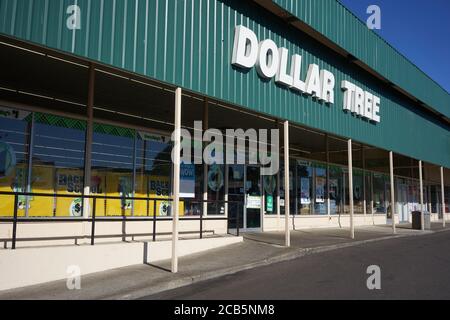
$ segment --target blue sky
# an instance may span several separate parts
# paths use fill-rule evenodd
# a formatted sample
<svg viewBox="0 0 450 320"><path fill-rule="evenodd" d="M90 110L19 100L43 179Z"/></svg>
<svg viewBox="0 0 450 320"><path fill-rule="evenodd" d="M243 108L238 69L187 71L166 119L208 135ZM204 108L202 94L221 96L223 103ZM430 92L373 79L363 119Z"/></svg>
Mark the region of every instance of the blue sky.
<svg viewBox="0 0 450 320"><path fill-rule="evenodd" d="M368 6L373 4L379 6L381 10L381 30L376 31L389 43L449 92L450 92L450 0L445 0L338 0L343 4L362 20L366 21L369 15L366 12Z"/></svg>

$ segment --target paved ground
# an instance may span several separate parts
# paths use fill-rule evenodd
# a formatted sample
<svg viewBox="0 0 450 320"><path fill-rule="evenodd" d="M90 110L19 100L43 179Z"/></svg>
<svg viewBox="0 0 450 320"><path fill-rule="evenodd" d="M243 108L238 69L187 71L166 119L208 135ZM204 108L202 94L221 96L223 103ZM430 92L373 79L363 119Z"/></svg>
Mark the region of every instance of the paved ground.
<svg viewBox="0 0 450 320"><path fill-rule="evenodd" d="M246 271L148 297L145 299L450 299L450 232L440 232L417 237L404 237L391 240L374 242L316 254L289 261ZM368 290L366 285L367 277L366 270L369 265L378 265L381 269L381 290Z"/></svg>
<svg viewBox="0 0 450 320"><path fill-rule="evenodd" d="M387 226L356 227L356 240L350 240L348 229L322 229L299 231L292 231L291 236L292 248L284 248L284 233L279 232L267 233L250 233L244 235L245 239L243 243L232 245L224 248L212 250L180 259L180 272L175 275L167 271L170 267L169 261L164 261L155 265L140 265L88 275L82 277L82 290L67 291L65 280L8 291L0 292L0 299L136 299L171 289L180 287L226 275L234 274L240 271L268 265L273 263L302 257L299 261L314 253L335 250L336 259L317 258L321 265L316 268L323 271L334 270L333 263L342 263L341 267L345 269L346 260L342 259L339 252L348 246L358 246L372 242L379 242L381 249L385 244L394 243L401 248L400 241L405 236L412 241L422 238L431 233L399 228L397 236L392 236L392 229ZM309 277L308 273L300 275L297 271L291 270L295 277ZM443 228L436 225L435 230ZM242 295L247 291L243 290Z"/></svg>

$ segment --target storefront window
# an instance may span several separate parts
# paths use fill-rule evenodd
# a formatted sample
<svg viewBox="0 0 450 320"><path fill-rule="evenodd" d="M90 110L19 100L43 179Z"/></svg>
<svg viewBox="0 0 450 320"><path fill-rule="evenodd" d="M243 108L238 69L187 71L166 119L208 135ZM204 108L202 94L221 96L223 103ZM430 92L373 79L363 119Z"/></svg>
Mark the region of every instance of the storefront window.
<svg viewBox="0 0 450 320"><path fill-rule="evenodd" d="M357 214L363 214L363 204L364 196L363 175L363 171L355 169L353 171L353 193L354 209L354 213Z"/></svg>
<svg viewBox="0 0 450 320"><path fill-rule="evenodd" d="M327 215L327 205L325 197L326 193L326 174L327 170L325 165L316 164L315 169L315 181L314 188L315 192L314 201L314 214L323 215Z"/></svg>
<svg viewBox="0 0 450 320"><path fill-rule="evenodd" d="M444 199L445 211L446 213L450 212L450 186L444 186Z"/></svg>
<svg viewBox="0 0 450 320"><path fill-rule="evenodd" d="M408 187L408 207L409 212L420 210L420 201L419 188L419 184L417 180L411 179L407 181Z"/></svg>
<svg viewBox="0 0 450 320"><path fill-rule="evenodd" d="M290 209L290 214L293 215L297 214L295 208L296 210L296 203L297 201L296 196L296 192L293 191L297 189L296 186L296 164L295 166L296 160L294 159L290 159L289 181L289 185L290 193L289 191ZM279 160L281 161L280 168L279 173L280 171L280 214L285 215L285 177L284 164L284 160Z"/></svg>
<svg viewBox="0 0 450 320"><path fill-rule="evenodd" d="M171 163L171 148L170 137L164 135L138 131L136 135L136 170L135 193L135 197L148 197L154 199L160 198L162 200L151 200L147 201L139 200L134 201L133 215L138 216L146 215L151 216L156 212L156 216L165 216L170 215L170 202L166 199L170 196L171 190L171 174L172 170Z"/></svg>
<svg viewBox="0 0 450 320"><path fill-rule="evenodd" d="M262 190L260 170L260 167L248 165L246 168L245 191L246 197L246 228L261 228L261 212Z"/></svg>
<svg viewBox="0 0 450 320"><path fill-rule="evenodd" d="M86 123L82 121L51 115L35 113L34 127L31 187L31 193L46 193L64 195L82 195L84 186L84 161L85 145ZM82 216L82 197L71 198L55 197L41 197L37 196L30 199L29 216L65 216L78 217Z"/></svg>
<svg viewBox="0 0 450 320"><path fill-rule="evenodd" d="M208 201L207 206L207 215L221 215L225 214L225 205L224 201L225 189L225 165L221 164L215 163L214 159L220 158L225 159L224 149L219 148L210 150L211 152L208 156L210 157L208 163L213 163L207 166L207 174L206 178L207 188L207 197Z"/></svg>
<svg viewBox="0 0 450 320"><path fill-rule="evenodd" d="M133 183L134 151L135 131L130 129L118 127L102 124L94 123L94 127L92 151L91 194L120 197L122 199L113 199L97 200L96 213L97 216L123 216L132 214L132 200L128 199L133 196ZM166 186L169 181L161 181L161 186L160 191L164 192ZM149 165L154 165L157 160L155 159ZM150 153L155 152L150 148Z"/></svg>
<svg viewBox="0 0 450 320"><path fill-rule="evenodd" d="M0 192L25 192L27 183L27 175L29 148L29 140L32 117L32 113L0 107ZM7 195L0 195L0 216L12 216L14 209L14 197ZM19 195L18 212L19 216L25 216L25 197Z"/></svg>
<svg viewBox="0 0 450 320"><path fill-rule="evenodd" d="M244 175L245 165L229 165L228 168L229 175L228 190L228 198L230 202L228 206L228 214L230 221L230 228L236 228L237 222L239 219L239 227L243 228L244 224L243 211L244 211L245 199L244 180L245 174Z"/></svg>
<svg viewBox="0 0 450 320"><path fill-rule="evenodd" d="M208 203L207 208L207 215L217 215L224 214L225 207L224 206L224 199L225 169L224 165L217 164L213 164L208 167L207 183L208 185L208 201L213 201Z"/></svg>
<svg viewBox="0 0 450 320"><path fill-rule="evenodd" d="M434 185L432 186L431 187L431 194L432 212L434 213L438 213L441 218L442 218L440 202L441 202L440 195L440 186L438 185Z"/></svg>
<svg viewBox="0 0 450 320"><path fill-rule="evenodd" d="M201 163L203 159L203 141L193 140L191 147L191 154L193 162L188 164L182 163L180 169L180 201L183 205L184 215L189 216L198 216L202 214L203 210L203 201L202 203L204 188L204 165ZM201 164L194 164L197 162Z"/></svg>
<svg viewBox="0 0 450 320"><path fill-rule="evenodd" d="M193 164L189 165L182 165L181 172L181 180L182 186L185 186L181 190L183 196L182 200L184 204L184 214L187 216L197 216L201 215L203 209L203 205L202 201L203 197L203 165L198 165ZM191 172L194 174L191 176Z"/></svg>
<svg viewBox="0 0 450 320"><path fill-rule="evenodd" d="M365 177L365 192L366 206L366 210L367 214L372 214L371 199L372 201L372 173L366 171L364 175Z"/></svg>
<svg viewBox="0 0 450 320"><path fill-rule="evenodd" d="M304 161L299 160L297 163L297 210L298 214L303 215L307 215L312 214L312 210L313 200L312 201L313 193L313 169L309 163Z"/></svg>
<svg viewBox="0 0 450 320"><path fill-rule="evenodd" d="M264 210L265 214L272 215L277 214L277 175L273 175L269 176L263 176L264 201L264 206L265 206Z"/></svg>
<svg viewBox="0 0 450 320"><path fill-rule="evenodd" d="M374 199L373 203L374 209L376 213L387 213L387 205L388 207L387 196L388 196L386 190L388 182L388 177L385 175L374 173L373 176L373 195Z"/></svg>
<svg viewBox="0 0 450 320"><path fill-rule="evenodd" d="M342 193L343 177L343 173L341 167L335 166L330 166L329 182L330 188L329 192L330 202L330 214L336 214L343 213L343 202Z"/></svg>

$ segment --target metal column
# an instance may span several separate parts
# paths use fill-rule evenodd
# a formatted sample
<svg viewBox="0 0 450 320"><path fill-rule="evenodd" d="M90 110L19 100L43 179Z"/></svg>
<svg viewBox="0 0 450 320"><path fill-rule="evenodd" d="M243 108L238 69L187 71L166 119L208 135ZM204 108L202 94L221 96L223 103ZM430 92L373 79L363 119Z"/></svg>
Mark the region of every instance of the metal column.
<svg viewBox="0 0 450 320"><path fill-rule="evenodd" d="M284 125L284 161L285 191L285 246L290 248L290 229L289 222L290 210L290 206L289 189L290 191L289 182L289 122L285 120Z"/></svg>
<svg viewBox="0 0 450 320"><path fill-rule="evenodd" d="M203 198L204 202L203 203L202 212L203 216L207 216L208 202L207 204L208 196L208 166L203 160ZM208 130L209 124L209 119L208 100L206 99L204 100L203 117L203 131L204 131ZM206 143L202 143L202 156L206 145Z"/></svg>
<svg viewBox="0 0 450 320"><path fill-rule="evenodd" d="M229 216L228 213L229 205L228 207L229 194L228 196L229 188L229 168L228 164L225 164L224 169L225 167L225 179L224 186L225 190L224 197L224 212L227 218Z"/></svg>
<svg viewBox="0 0 450 320"><path fill-rule="evenodd" d="M355 239L354 226L354 211L353 190L353 174L352 153L352 141L350 138L348 141L348 167L349 187L349 191L350 213L350 235L351 239Z"/></svg>
<svg viewBox="0 0 450 320"><path fill-rule="evenodd" d="M181 136L181 106L182 92L181 88L177 88L175 94L175 120L174 133L172 137L174 145L173 156L173 171L174 179L172 197L173 195L172 212L173 219L172 232L172 260L171 269L172 273L178 273L178 231L179 209L179 202L180 180L180 168Z"/></svg>
<svg viewBox="0 0 450 320"><path fill-rule="evenodd" d="M395 235L396 231L395 212L395 197L394 190L395 192L394 183L394 170L393 157L393 153L391 150L389 153L390 173L390 183L391 203L391 210L392 224L393 232Z"/></svg>
<svg viewBox="0 0 450 320"><path fill-rule="evenodd" d="M93 131L93 114L95 91L95 68L92 63L89 68L88 100L87 107L87 112L88 120L87 118L86 139L85 152L84 175L84 195L90 195L91 187L90 189L91 181L91 155L92 151ZM84 199L83 208L83 217L88 219L90 211L89 209L90 201L89 199Z"/></svg>
<svg viewBox="0 0 450 320"><path fill-rule="evenodd" d="M442 200L441 202L443 226L445 229L445 193L444 176L444 172L443 167L440 167L441 186L441 194Z"/></svg>
<svg viewBox="0 0 450 320"><path fill-rule="evenodd" d="M330 164L329 147L329 138L328 134L325 135L326 145L326 187L327 193L326 197L327 201L327 214L329 219L331 219L331 211L330 192L330 167L329 162Z"/></svg>
<svg viewBox="0 0 450 320"><path fill-rule="evenodd" d="M366 219L367 211L367 204L366 193L367 195L366 188L366 174L365 157L364 146L365 145L361 144L361 156L363 171L363 208L364 220Z"/></svg>
<svg viewBox="0 0 450 320"><path fill-rule="evenodd" d="M29 138L28 141L28 161L26 185L26 191L27 193L31 193L32 189L32 171L34 147L35 118L35 114L33 111L32 116L32 118L29 132L30 132ZM30 197L26 196L25 207L25 216L29 218L29 210L30 204L29 206Z"/></svg>
<svg viewBox="0 0 450 320"><path fill-rule="evenodd" d="M420 201L421 219L421 229L424 230L425 230L424 221L424 210L423 205L424 207L424 201L423 196L424 198L423 191L423 185L422 166L422 162L423 161L419 160L419 171L420 197Z"/></svg>

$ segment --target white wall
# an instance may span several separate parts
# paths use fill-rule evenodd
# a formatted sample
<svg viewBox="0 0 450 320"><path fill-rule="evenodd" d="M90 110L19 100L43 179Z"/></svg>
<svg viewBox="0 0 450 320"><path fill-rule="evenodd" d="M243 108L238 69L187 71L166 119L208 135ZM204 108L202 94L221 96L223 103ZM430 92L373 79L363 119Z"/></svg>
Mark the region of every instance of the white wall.
<svg viewBox="0 0 450 320"><path fill-rule="evenodd" d="M289 220L291 228L295 225L295 229L321 228L344 227L349 227L350 219L350 215L340 215L342 216L334 215L329 216L325 215L306 215L302 216L295 216L294 220L291 215ZM379 225L386 224L386 214L377 214L373 215L367 214L369 215L354 215L354 226L375 225ZM285 216L265 215L263 222L263 231L284 231L284 226Z"/></svg>
<svg viewBox="0 0 450 320"><path fill-rule="evenodd" d="M145 242L98 244L94 246L87 245L75 246L58 246L38 248L23 248L15 250L0 250L0 290L5 290L68 278L67 268L72 265L80 267L82 275L133 265L154 262L169 259L171 255L171 241L159 241L157 242ZM231 236L229 237L220 237L201 239L181 240L178 247L179 257L232 244L242 242L244 238Z"/></svg>

